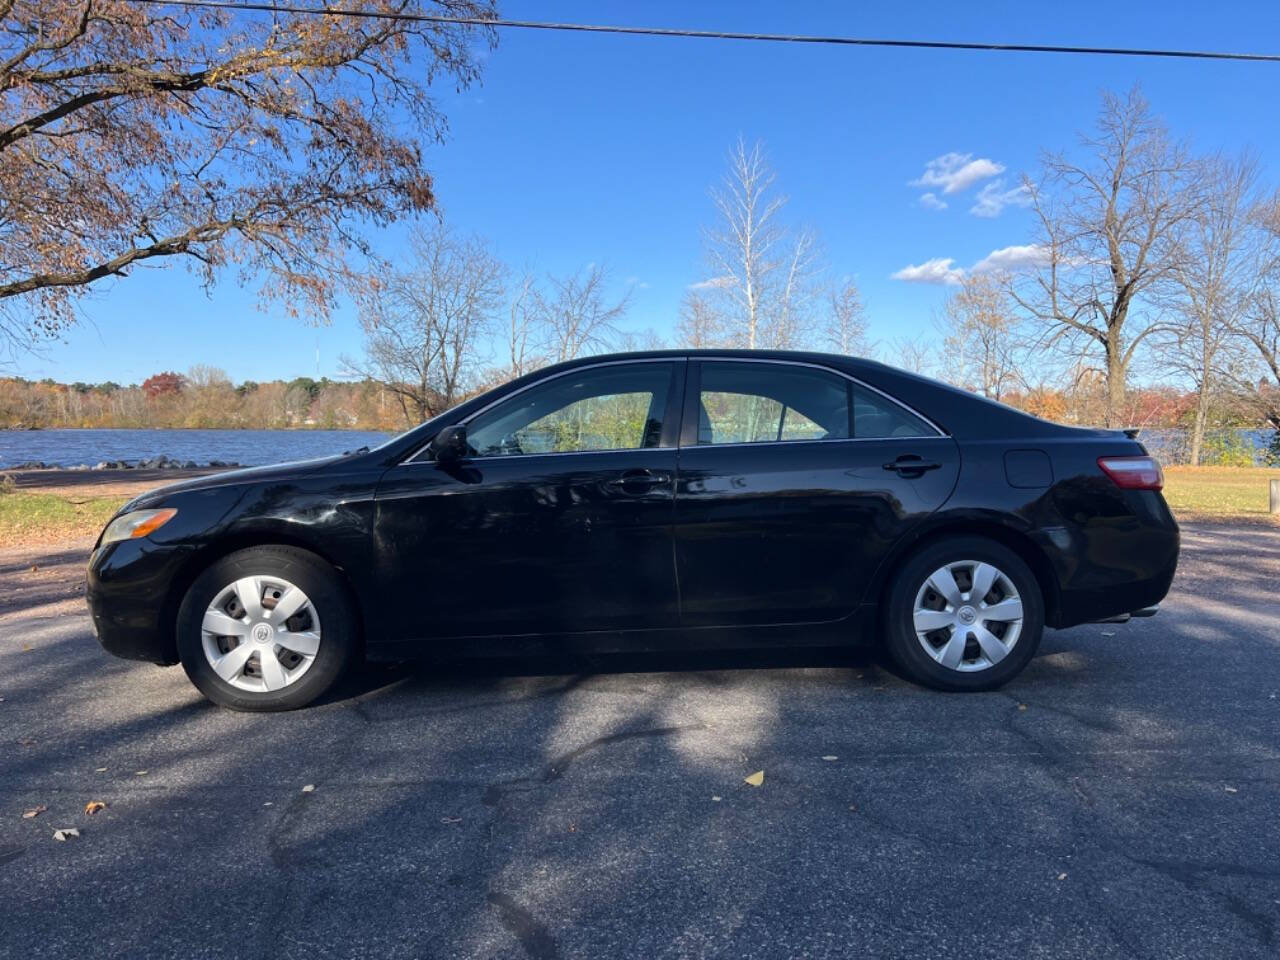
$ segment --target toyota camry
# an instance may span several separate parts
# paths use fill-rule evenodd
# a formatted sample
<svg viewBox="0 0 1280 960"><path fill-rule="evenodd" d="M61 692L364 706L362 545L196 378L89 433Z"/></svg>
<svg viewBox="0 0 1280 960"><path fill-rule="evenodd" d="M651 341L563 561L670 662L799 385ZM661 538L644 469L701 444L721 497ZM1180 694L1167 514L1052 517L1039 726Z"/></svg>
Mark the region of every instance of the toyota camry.
<svg viewBox="0 0 1280 960"><path fill-rule="evenodd" d="M474 398L371 451L197 478L152 491L124 506L103 531L89 561L87 594L99 642L114 655L182 667L196 687L217 704L244 710L284 710L310 703L357 661L510 653L748 647L763 644L882 644L907 677L952 692L992 689L1013 679L1034 657L1044 629L1152 614L1170 587L1178 557L1179 532L1161 493L1163 473L1132 431L1065 427L874 361L822 354L725 350L653 352L583 358L529 374Z"/></svg>

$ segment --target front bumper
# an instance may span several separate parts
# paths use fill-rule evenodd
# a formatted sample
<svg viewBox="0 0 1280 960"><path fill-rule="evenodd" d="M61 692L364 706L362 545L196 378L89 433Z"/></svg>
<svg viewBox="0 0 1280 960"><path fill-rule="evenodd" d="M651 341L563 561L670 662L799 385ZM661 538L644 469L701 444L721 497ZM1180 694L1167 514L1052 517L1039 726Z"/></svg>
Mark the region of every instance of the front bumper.
<svg viewBox="0 0 1280 960"><path fill-rule="evenodd" d="M179 575L189 550L180 546L157 544L144 538L117 542L94 550L88 564L86 597L99 643L110 653L123 658L170 665L178 662L174 624L181 599Z"/></svg>

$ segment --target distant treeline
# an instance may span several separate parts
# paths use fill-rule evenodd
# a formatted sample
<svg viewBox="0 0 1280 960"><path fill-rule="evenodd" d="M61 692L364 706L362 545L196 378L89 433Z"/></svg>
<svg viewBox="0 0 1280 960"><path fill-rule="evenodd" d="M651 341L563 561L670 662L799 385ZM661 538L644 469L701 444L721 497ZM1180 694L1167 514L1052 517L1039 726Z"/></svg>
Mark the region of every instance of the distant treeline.
<svg viewBox="0 0 1280 960"><path fill-rule="evenodd" d="M395 431L406 427L400 406L382 385L371 381L347 382L301 377L289 381L245 382L236 385L219 369L200 366L183 375L172 372L157 373L140 384L122 385L115 383L61 383L50 380L0 379L0 428L156 428L357 429Z"/></svg>
<svg viewBox="0 0 1280 960"><path fill-rule="evenodd" d="M0 428L93 428L346 429L398 431L411 425L394 390L376 380L340 381L302 377L287 381L233 383L222 370L201 366L182 374L161 371L138 384L33 381L20 378L0 379ZM1101 421L1103 399L1101 382L1091 390L1077 382L1070 390L1044 389L1006 394L1002 401L1042 417L1069 424L1096 425ZM1128 423L1145 428L1187 429L1195 412L1196 394L1167 387L1131 388L1127 398ZM1242 438L1241 431L1263 427L1251 408L1226 405L1215 411L1203 462L1246 465L1255 461L1252 445ZM502 379L495 373L488 383Z"/></svg>

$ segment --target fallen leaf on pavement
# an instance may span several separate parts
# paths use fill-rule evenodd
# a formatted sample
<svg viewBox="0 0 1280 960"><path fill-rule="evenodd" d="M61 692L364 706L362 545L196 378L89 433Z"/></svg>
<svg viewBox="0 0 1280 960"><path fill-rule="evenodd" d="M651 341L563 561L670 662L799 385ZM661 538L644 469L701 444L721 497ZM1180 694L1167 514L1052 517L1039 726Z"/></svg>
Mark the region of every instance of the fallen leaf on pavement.
<svg viewBox="0 0 1280 960"><path fill-rule="evenodd" d="M1028 710L1028 705L1023 703L1019 703L1017 708L1020 712L1024 712Z"/></svg>
<svg viewBox="0 0 1280 960"><path fill-rule="evenodd" d="M64 828L53 831L53 837L56 841L63 842L69 838L81 836L77 828Z"/></svg>
<svg viewBox="0 0 1280 960"><path fill-rule="evenodd" d="M441 822L445 824L453 824L462 822L463 818L459 817L441 817Z"/></svg>
<svg viewBox="0 0 1280 960"><path fill-rule="evenodd" d="M713 802L719 802L723 799L721 797L717 795L713 795L711 799L712 799Z"/></svg>
<svg viewBox="0 0 1280 960"><path fill-rule="evenodd" d="M47 811L47 805L40 804L23 812L22 814L22 818L27 819L32 819Z"/></svg>
<svg viewBox="0 0 1280 960"><path fill-rule="evenodd" d="M141 770L135 771L135 776L142 776L146 775L149 771L145 769Z"/></svg>
<svg viewBox="0 0 1280 960"><path fill-rule="evenodd" d="M302 787L302 793L309 793L314 792L315 788L315 784L308 784Z"/></svg>
<svg viewBox="0 0 1280 960"><path fill-rule="evenodd" d="M106 808L107 805L101 801L91 801L85 805L84 813L91 816Z"/></svg>
<svg viewBox="0 0 1280 960"><path fill-rule="evenodd" d="M824 755L821 759L829 762L838 760L838 756L834 755Z"/></svg>
<svg viewBox="0 0 1280 960"><path fill-rule="evenodd" d="M35 745L37 741L32 738L19 738L17 744L23 747L30 747Z"/></svg>
<svg viewBox="0 0 1280 960"><path fill-rule="evenodd" d="M1225 792L1235 794L1233 793L1238 793L1238 789L1233 787L1228 786L1224 788Z"/></svg>
<svg viewBox="0 0 1280 960"><path fill-rule="evenodd" d="M764 781L764 771L761 770L745 778L744 782L750 785L757 787L761 786Z"/></svg>
<svg viewBox="0 0 1280 960"><path fill-rule="evenodd" d="M1057 876L1057 880L1061 881L1066 879L1067 873L1063 872Z"/></svg>
<svg viewBox="0 0 1280 960"><path fill-rule="evenodd" d="M95 772L105 772L109 769L106 767L98 767L100 768L95 768Z"/></svg>

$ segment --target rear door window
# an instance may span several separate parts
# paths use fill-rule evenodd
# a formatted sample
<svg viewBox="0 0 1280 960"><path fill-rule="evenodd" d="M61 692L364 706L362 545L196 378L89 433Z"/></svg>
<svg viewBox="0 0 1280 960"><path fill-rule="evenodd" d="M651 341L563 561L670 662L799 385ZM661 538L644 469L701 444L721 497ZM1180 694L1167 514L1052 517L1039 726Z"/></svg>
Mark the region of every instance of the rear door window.
<svg viewBox="0 0 1280 960"><path fill-rule="evenodd" d="M789 364L716 361L701 364L697 441L701 445L845 439L850 437L850 419L849 380L828 371Z"/></svg>

